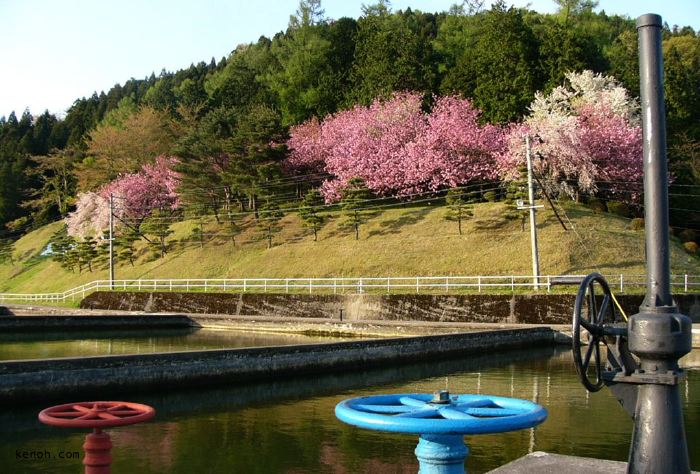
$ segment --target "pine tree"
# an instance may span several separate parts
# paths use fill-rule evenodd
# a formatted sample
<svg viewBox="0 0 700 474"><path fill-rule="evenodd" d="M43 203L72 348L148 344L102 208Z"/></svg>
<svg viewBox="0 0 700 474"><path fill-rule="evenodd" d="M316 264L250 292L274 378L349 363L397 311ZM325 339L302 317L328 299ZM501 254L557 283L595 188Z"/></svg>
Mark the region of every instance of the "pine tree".
<svg viewBox="0 0 700 474"><path fill-rule="evenodd" d="M471 203L475 200L472 198L471 193L459 188L451 188L446 195L446 201L448 208L445 218L450 221L456 221L458 224L459 235L462 235L462 221L473 217L473 212Z"/></svg>
<svg viewBox="0 0 700 474"><path fill-rule="evenodd" d="M98 255L98 252L96 248L96 242L92 237L88 236L83 241L79 242L77 246L78 260L79 272L86 266L91 273L92 271L92 265L95 259Z"/></svg>
<svg viewBox="0 0 700 474"><path fill-rule="evenodd" d="M77 251L75 250L76 244L75 240L67 234L67 229L65 225L58 231L53 234L49 240L49 244L51 248L51 259L56 262L63 268L72 272L74 267L77 263L76 254L77 256Z"/></svg>
<svg viewBox="0 0 700 474"><path fill-rule="evenodd" d="M0 264L9 262L12 265L14 265L13 253L14 249L14 242L10 239L0 239Z"/></svg>
<svg viewBox="0 0 700 474"><path fill-rule="evenodd" d="M272 240L275 234L279 233L283 229L279 224L280 220L284 217L284 213L279 208L277 204L268 200L266 204L261 207L259 211L259 216L257 224L262 239L266 239L268 242L268 249L272 247Z"/></svg>
<svg viewBox="0 0 700 474"><path fill-rule="evenodd" d="M323 224L325 220L324 216L320 215L318 211L319 207L323 206L324 202L322 195L318 189L311 189L306 195L302 201L299 210L299 214L303 222L303 226L312 229L314 236L314 241L317 241L317 232Z"/></svg>
<svg viewBox="0 0 700 474"><path fill-rule="evenodd" d="M525 231L525 224L528 213L526 209L517 209L520 205L528 200L527 187L527 183L524 177L525 170L522 166L519 170L521 174L521 178L508 183L505 200L507 208L503 215L504 218L508 220L520 220L521 227L521 231Z"/></svg>
<svg viewBox="0 0 700 474"><path fill-rule="evenodd" d="M97 253L95 257L94 262L99 265L105 263L109 266L109 230L103 232L100 238L96 243L95 249Z"/></svg>
<svg viewBox="0 0 700 474"><path fill-rule="evenodd" d="M345 219L342 225L354 228L355 240L359 240L359 227L371 216L371 212L365 209L370 198L371 194L363 179L357 177L349 180L346 188L342 190L341 206Z"/></svg>
<svg viewBox="0 0 700 474"><path fill-rule="evenodd" d="M117 237L115 242L116 246L115 250L118 261L129 261L132 267L134 266L134 262L136 257L136 253L134 245L139 238L138 234L134 232L127 232Z"/></svg>
<svg viewBox="0 0 700 474"><path fill-rule="evenodd" d="M160 258L164 258L167 250L166 238L174 232L170 228L170 223L171 214L160 210L156 210L150 216L146 218L141 226L142 233L154 236L158 240L151 242L151 245L160 252Z"/></svg>
<svg viewBox="0 0 700 474"><path fill-rule="evenodd" d="M226 210L226 222L228 226L229 236L233 245L236 245L235 237L240 233L241 229L238 223L238 216L229 206Z"/></svg>

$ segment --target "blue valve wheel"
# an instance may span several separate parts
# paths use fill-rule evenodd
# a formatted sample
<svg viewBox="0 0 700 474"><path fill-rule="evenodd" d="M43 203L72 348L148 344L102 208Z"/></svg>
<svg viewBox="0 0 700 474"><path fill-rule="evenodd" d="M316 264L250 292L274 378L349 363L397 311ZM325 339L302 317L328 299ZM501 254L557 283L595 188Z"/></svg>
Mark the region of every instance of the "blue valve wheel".
<svg viewBox="0 0 700 474"><path fill-rule="evenodd" d="M435 402L432 394L393 394L362 397L342 401L336 406L335 413L340 420L355 426L368 429L400 433L422 434L443 434L462 435L506 432L533 427L545 421L547 414L546 409L535 403L521 399L481 395L449 395L449 400Z"/></svg>

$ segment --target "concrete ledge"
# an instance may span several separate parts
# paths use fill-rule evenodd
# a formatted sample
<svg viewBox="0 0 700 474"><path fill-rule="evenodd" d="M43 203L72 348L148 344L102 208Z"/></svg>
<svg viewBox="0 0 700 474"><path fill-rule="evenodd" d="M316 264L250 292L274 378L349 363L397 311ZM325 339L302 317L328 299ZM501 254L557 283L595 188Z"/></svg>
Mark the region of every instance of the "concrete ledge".
<svg viewBox="0 0 700 474"><path fill-rule="evenodd" d="M142 292L119 292L95 292L81 301L81 308L127 311L164 312L206 314L226 314L234 316L262 316L340 319L346 321L365 320L519 324L570 324L575 294L538 294L534 295L496 294L469 294L465 295L413 294L388 295L374 294L337 294L218 293ZM676 295L680 311L700 323L700 294ZM629 315L636 313L644 295L620 295L616 297Z"/></svg>
<svg viewBox="0 0 700 474"><path fill-rule="evenodd" d="M69 395L113 395L116 390L156 389L258 380L275 379L305 374L364 369L423 360L435 360L514 348L554 345L555 332L547 328L479 332L473 333L293 346L135 355L0 362L0 401L23 401L52 399Z"/></svg>
<svg viewBox="0 0 700 474"><path fill-rule="evenodd" d="M572 474L625 474L627 471L627 463L625 462L552 454L544 452L534 452L514 461L489 472L489 474L559 474L563 473ZM694 470L693 474L698 474Z"/></svg>
<svg viewBox="0 0 700 474"><path fill-rule="evenodd" d="M4 317L0 318L0 332L22 332L80 330L110 330L117 329L122 330L187 328L198 324L185 315L124 315L120 316L110 315L70 316L36 316Z"/></svg>

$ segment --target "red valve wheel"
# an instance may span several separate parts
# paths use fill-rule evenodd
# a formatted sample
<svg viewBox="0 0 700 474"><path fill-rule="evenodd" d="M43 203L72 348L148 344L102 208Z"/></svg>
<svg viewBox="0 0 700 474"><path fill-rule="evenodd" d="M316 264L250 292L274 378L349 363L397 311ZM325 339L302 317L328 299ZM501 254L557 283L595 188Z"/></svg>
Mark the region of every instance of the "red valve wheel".
<svg viewBox="0 0 700 474"><path fill-rule="evenodd" d="M129 425L149 420L155 416L155 410L150 406L138 403L114 401L98 401L96 402L81 402L64 404L46 408L39 413L38 417L41 422L48 425L71 428L99 428Z"/></svg>

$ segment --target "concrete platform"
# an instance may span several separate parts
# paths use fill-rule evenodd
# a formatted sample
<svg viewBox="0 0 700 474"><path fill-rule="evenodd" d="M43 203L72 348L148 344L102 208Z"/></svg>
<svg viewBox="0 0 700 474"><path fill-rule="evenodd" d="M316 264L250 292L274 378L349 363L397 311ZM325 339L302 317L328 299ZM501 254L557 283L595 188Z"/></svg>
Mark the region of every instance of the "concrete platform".
<svg viewBox="0 0 700 474"><path fill-rule="evenodd" d="M627 471L627 463L625 462L552 454L539 451L527 455L510 463L489 472L489 474L559 474L563 473L570 474L625 474ZM698 474L694 470L693 474Z"/></svg>

